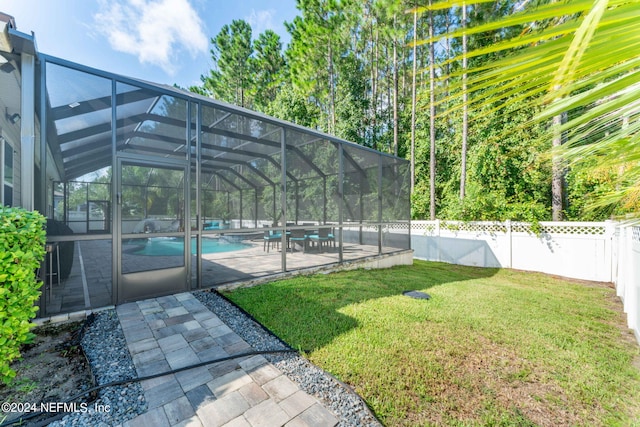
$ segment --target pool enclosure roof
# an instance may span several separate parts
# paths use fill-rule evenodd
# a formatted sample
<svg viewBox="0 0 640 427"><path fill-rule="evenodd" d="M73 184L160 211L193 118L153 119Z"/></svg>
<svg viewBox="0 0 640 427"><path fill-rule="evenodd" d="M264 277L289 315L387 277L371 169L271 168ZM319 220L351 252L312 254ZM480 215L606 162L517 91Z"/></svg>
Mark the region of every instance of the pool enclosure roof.
<svg viewBox="0 0 640 427"><path fill-rule="evenodd" d="M60 181L69 181L112 164L113 149L130 153L185 160L191 156L200 159L201 172L215 175L230 189L258 188L277 185L282 181L283 140L286 144L286 177L294 182L301 179L318 178L323 179L338 173L338 146L343 145L344 173L355 173L363 179L367 174L366 169L377 168L382 155L392 164L406 161L329 135L255 112L169 86L118 76L43 55L47 64L54 63L55 67L47 67L47 82L65 81L64 88L48 82L45 103L47 136ZM197 129L201 131L201 143L196 145ZM201 115L197 115L196 103L200 105ZM117 132L112 132L112 122Z"/></svg>

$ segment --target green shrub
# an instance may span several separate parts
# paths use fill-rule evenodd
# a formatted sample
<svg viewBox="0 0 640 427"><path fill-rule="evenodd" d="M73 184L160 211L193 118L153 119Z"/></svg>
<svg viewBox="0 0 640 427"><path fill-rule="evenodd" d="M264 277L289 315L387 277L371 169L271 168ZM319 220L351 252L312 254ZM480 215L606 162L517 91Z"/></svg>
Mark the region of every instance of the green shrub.
<svg viewBox="0 0 640 427"><path fill-rule="evenodd" d="M44 245L46 240L44 228L45 218L37 212L30 212L20 208L0 207L0 380L9 384L16 374L10 367L10 363L20 356L20 346L32 340L34 336L29 330L35 325L29 321L34 318L38 308L34 304L40 297L39 289L42 284L37 278L35 273L44 257L45 252Z"/></svg>

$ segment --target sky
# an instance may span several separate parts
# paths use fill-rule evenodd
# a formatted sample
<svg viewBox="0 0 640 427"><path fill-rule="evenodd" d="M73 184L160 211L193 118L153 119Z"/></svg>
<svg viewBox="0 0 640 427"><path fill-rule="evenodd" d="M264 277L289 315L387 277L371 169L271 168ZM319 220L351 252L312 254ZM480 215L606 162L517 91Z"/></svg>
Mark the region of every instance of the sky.
<svg viewBox="0 0 640 427"><path fill-rule="evenodd" d="M212 68L210 39L218 34L223 26L235 19L243 19L251 25L254 39L266 29L271 29L280 35L285 47L290 38L284 26L284 21L291 22L298 13L294 0L0 0L0 11L13 16L19 31L29 34L34 32L38 51L43 53L102 70L158 83L187 87L201 84L200 76Z"/></svg>

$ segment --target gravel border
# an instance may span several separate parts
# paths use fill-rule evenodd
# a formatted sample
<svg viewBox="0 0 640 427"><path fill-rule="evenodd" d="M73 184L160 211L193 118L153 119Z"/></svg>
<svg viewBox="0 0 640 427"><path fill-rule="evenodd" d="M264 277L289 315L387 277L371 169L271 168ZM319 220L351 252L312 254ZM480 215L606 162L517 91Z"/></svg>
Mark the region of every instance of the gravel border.
<svg viewBox="0 0 640 427"><path fill-rule="evenodd" d="M81 343L97 384L100 385L115 381L137 378L137 374L116 312L113 308L92 314L87 320L85 325ZM137 381L123 385L108 387L98 390L98 397L94 403L89 404L86 412L75 412L48 425L53 427L72 426L84 426L111 427L125 422L147 411L147 405L141 385ZM110 410L101 412L95 410L94 404L109 405Z"/></svg>
<svg viewBox="0 0 640 427"><path fill-rule="evenodd" d="M382 425L373 415L362 399L349 387L298 354L287 353L283 354L264 355L268 360L307 393L314 396L341 418L338 427L381 427ZM98 385L137 377L137 376L115 308L93 313L87 320L81 342L82 346ZM123 385L103 388L99 391L97 400L89 405L87 412L74 412L48 425L53 427L84 426L108 427L121 424L147 411L147 405L141 385L137 381ZM248 314L214 291L196 291L191 293L237 334L256 350L290 349L289 346L258 323ZM97 412L93 404L109 405L109 412Z"/></svg>
<svg viewBox="0 0 640 427"><path fill-rule="evenodd" d="M354 391L331 375L317 367L306 359L295 353L264 355L268 360L292 380L299 385L302 390L317 398L341 418L338 427L359 427L363 426L378 427L383 426L373 415L362 399ZM192 294L215 314L237 334L256 350L289 349L286 344L259 324L235 305L214 291L197 291Z"/></svg>

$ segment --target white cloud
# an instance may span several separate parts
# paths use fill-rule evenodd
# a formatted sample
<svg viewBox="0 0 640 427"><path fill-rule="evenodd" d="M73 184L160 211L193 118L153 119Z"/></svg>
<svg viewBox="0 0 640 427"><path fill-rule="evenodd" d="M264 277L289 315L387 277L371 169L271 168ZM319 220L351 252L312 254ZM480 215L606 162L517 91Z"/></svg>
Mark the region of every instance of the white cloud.
<svg viewBox="0 0 640 427"><path fill-rule="evenodd" d="M275 30L276 27L273 22L276 13L275 9L261 10L257 11L253 8L250 15L245 17L246 22L250 24L252 29L252 34L254 38L267 29Z"/></svg>
<svg viewBox="0 0 640 427"><path fill-rule="evenodd" d="M174 75L180 62L180 56L185 49L193 57L208 50L208 39L205 35L202 22L188 0L100 0L100 12L93 16L98 31L106 36L112 48L118 51L136 55L141 63L148 63L160 66L167 74Z"/></svg>

